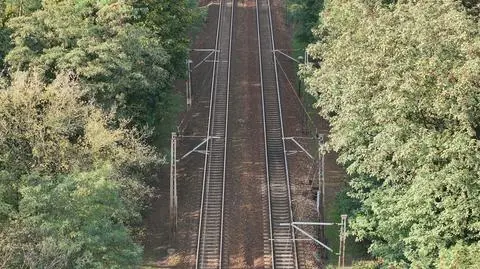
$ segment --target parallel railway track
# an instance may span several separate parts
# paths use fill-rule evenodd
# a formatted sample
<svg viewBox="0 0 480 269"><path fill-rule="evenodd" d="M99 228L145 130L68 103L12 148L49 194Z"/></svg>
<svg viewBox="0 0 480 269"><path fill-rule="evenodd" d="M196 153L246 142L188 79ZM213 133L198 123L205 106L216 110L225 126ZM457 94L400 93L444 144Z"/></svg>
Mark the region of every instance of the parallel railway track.
<svg viewBox="0 0 480 269"><path fill-rule="evenodd" d="M278 72L273 52L275 48L270 2L269 0L256 0L257 6L257 23L259 46L261 82L263 105L263 117L265 140L265 148L267 179L267 188L269 208L272 267L274 269L280 268L285 269L298 268L298 264L296 252L295 236L294 232L290 226L280 226L283 222L284 224L292 222L293 216L291 201L291 195L287 160L285 150L283 122L278 77Z"/></svg>
<svg viewBox="0 0 480 269"><path fill-rule="evenodd" d="M195 268L221 268L228 267L228 262L222 260L223 256L223 232L225 196L225 178L228 124L228 107L230 83L230 69L234 12L236 0L220 0L219 15L216 40L210 104L208 138L206 148L208 153L205 159L201 208L200 212ZM266 171L270 236L271 264L272 269L283 269L298 268L294 230L289 226L280 226L281 223L290 223L293 219L289 175L285 151L283 123L277 69L273 53L275 47L270 4L270 0L256 0L258 46L262 95L263 125L264 131Z"/></svg>
<svg viewBox="0 0 480 269"><path fill-rule="evenodd" d="M225 194L225 169L227 148L226 148L228 124L228 107L230 76L230 64L231 52L234 9L234 0L221 0L219 8L219 16L217 28L212 85L209 116L208 133L209 138L206 145L207 155L205 159L203 182L201 211L200 215L196 256L196 268L222 268L223 233Z"/></svg>

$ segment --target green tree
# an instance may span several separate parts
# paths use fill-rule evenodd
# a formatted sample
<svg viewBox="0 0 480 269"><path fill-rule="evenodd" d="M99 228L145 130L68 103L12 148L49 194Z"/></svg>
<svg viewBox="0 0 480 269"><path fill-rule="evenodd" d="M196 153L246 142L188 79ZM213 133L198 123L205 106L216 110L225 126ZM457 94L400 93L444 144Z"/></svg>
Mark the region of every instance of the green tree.
<svg viewBox="0 0 480 269"><path fill-rule="evenodd" d="M462 0L462 4L467 8L468 13L475 17L476 20L478 20L480 15L480 0Z"/></svg>
<svg viewBox="0 0 480 269"><path fill-rule="evenodd" d="M288 0L288 8L290 15L293 19L296 26L295 29L295 35L296 39L306 46L306 45L315 41L314 36L311 30L318 25L319 19L319 13L323 8L324 4L324 0Z"/></svg>
<svg viewBox="0 0 480 269"><path fill-rule="evenodd" d="M10 31L5 27L0 26L0 77L5 75L4 74L5 72L3 71L4 67L4 63L5 57L8 52L10 49L10 41L9 34L10 36Z"/></svg>
<svg viewBox="0 0 480 269"><path fill-rule="evenodd" d="M6 14L6 6L5 2L0 2L0 70L3 70L4 66L4 59L10 48L10 39L9 37L10 33L7 28L6 29L5 23L7 19ZM3 73L4 72L0 72L0 78Z"/></svg>
<svg viewBox="0 0 480 269"><path fill-rule="evenodd" d="M197 1L193 0L181 0L177 1L161 0L148 0L142 1L143 7L150 11L146 14L145 23L160 39L161 44L170 54L170 61L167 69L177 77L183 77L186 69L185 61L189 55L190 41L188 36L192 28L192 25L199 22L202 18L202 14L197 7Z"/></svg>
<svg viewBox="0 0 480 269"><path fill-rule="evenodd" d="M109 168L105 167L92 172L74 173L70 175L50 177L32 174L22 179L25 185L20 189L22 198L17 212L11 216L7 227L0 238L1 245L0 250L4 257L8 254L9 258L3 260L4 268L133 268L141 262L142 249L134 242L123 220L129 213L125 209L121 199L118 184L110 180L111 172Z"/></svg>
<svg viewBox="0 0 480 269"><path fill-rule="evenodd" d="M322 16L322 24L314 31L319 41L309 47L309 54L316 59L320 67L305 66L302 71L308 89L317 99L316 106L332 125L330 147L339 152L339 161L344 164L351 177L351 196L361 202L361 208L353 220L352 227L356 236L373 242L369 251L391 263L405 264L420 268L431 268L436 264L440 251L461 242L469 246L480 239L479 183L480 169L480 83L480 42L479 25L457 1L406 1L388 4L377 1L328 1Z"/></svg>
<svg viewBox="0 0 480 269"><path fill-rule="evenodd" d="M79 79L87 88L90 95L107 110L115 106L119 118L131 118L133 123L139 126L156 127L155 136L162 137L163 133L170 130L173 116L178 109L177 101L172 88L173 75L168 71L171 57L162 46L162 38L142 23L137 22L144 9L135 7L131 2L117 1L85 1L65 0L63 1L43 1L43 8L27 15L11 19L8 24L13 31L14 46L7 56L7 61L13 69L22 71L34 69L40 72L47 82L53 80L58 72L69 73L72 80Z"/></svg>
<svg viewBox="0 0 480 269"><path fill-rule="evenodd" d="M171 1L65 0L9 0L0 2L0 63L2 70L0 88L0 268L136 268L140 262L142 250L135 242L143 210L152 193L150 185L158 168L164 161L148 143L163 138L173 125L178 107L178 99L173 90L173 81L184 74L189 42L187 37L192 23L199 18L193 0L177 1L173 5Z"/></svg>
<svg viewBox="0 0 480 269"><path fill-rule="evenodd" d="M477 242L476 244L468 245L458 244L448 249L445 249L440 252L439 262L437 263L437 267L442 269L459 268L472 269L480 267L480 261L478 258L480 254L480 246Z"/></svg>
<svg viewBox="0 0 480 269"><path fill-rule="evenodd" d="M42 0L3 0L1 5L3 5L4 11L4 15L3 13L2 19L5 20L12 17L22 16L30 13L41 8L42 4Z"/></svg>
<svg viewBox="0 0 480 269"><path fill-rule="evenodd" d="M126 128L128 122L118 122L112 113L107 113L92 104L78 82L71 81L69 75L60 75L51 83L45 84L38 75L14 74L14 80L8 89L0 89L0 259L6 268L63 268L67 267L90 268L127 268L139 263L142 249L133 242L131 229L140 223L142 211L152 192L147 185L152 175L163 161L153 148L145 144L145 135L134 129Z"/></svg>

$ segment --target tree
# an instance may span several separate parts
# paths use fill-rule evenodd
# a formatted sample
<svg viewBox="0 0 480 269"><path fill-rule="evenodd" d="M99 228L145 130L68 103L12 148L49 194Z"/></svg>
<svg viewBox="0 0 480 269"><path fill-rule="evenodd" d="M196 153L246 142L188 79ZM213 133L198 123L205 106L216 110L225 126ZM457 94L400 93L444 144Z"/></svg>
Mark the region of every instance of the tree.
<svg viewBox="0 0 480 269"><path fill-rule="evenodd" d="M129 122L118 122L113 114L104 112L89 101L88 96L79 83L71 81L69 75L60 75L48 85L41 81L39 74L15 74L11 87L0 90L0 259L6 268L63 268L67 267L90 268L121 268L132 267L140 261L141 249L133 240L132 228L140 223L142 211L151 195L151 188L146 186L154 172L163 161L153 148L145 144L145 135L134 129L127 128Z"/></svg>
<svg viewBox="0 0 480 269"><path fill-rule="evenodd" d="M36 174L30 175L22 180L26 183L20 190L22 198L20 202L18 212L11 215L8 225L0 239L1 244L0 253L8 253L11 258L3 259L4 268L104 268L133 268L141 262L142 249L132 241L131 235L122 219L128 215L122 202L118 185L113 181L108 179L111 175L110 168L106 167L91 172L75 173L70 175L50 177Z"/></svg>
<svg viewBox="0 0 480 269"><path fill-rule="evenodd" d="M10 41L9 34L10 34L8 30L5 26L6 19L6 7L5 2L0 2L0 70L3 70L4 66L4 61L5 57L9 50L10 46ZM3 72L0 72L0 78L1 80L1 76Z"/></svg>
<svg viewBox="0 0 480 269"><path fill-rule="evenodd" d="M41 8L42 6L42 0L5 0L6 12L7 16L12 17L22 16L33 12Z"/></svg>
<svg viewBox="0 0 480 269"><path fill-rule="evenodd" d="M296 39L302 43L302 45L306 45L314 41L314 37L312 31L313 28L317 26L319 19L319 13L323 8L324 4L324 0L288 0L288 9L296 25L295 30L295 35Z"/></svg>
<svg viewBox="0 0 480 269"><path fill-rule="evenodd" d="M106 109L116 108L119 119L131 119L136 126L156 127L155 136L163 137L164 132L170 131L173 116L178 111L177 98L172 89L173 75L168 71L171 57L162 46L161 37L157 35L148 27L137 21L137 17L142 15L143 9L137 8L129 2L119 1L83 1L66 0L62 1L44 1L41 9L27 15L11 19L8 24L13 30L14 47L6 57L13 70L25 71L31 69L40 71L46 82L53 80L58 72L70 73L71 79L79 79L88 89L90 96Z"/></svg>
<svg viewBox="0 0 480 269"><path fill-rule="evenodd" d="M477 242L476 244L468 245L458 244L448 249L443 249L440 253L439 263L438 261L437 267L442 269L453 268L468 268L472 269L480 267L480 262L478 258L480 254L480 246Z"/></svg>
<svg viewBox="0 0 480 269"><path fill-rule="evenodd" d="M6 55L10 49L10 40L9 36L10 32L7 28L3 27L0 26L0 78L3 74L5 72L3 71L4 67L4 60Z"/></svg>
<svg viewBox="0 0 480 269"><path fill-rule="evenodd" d="M149 11L144 19L145 24L159 37L162 45L170 54L170 61L167 69L177 77L183 77L186 70L186 66L185 62L189 54L190 42L188 35L192 28L192 24L199 23L203 15L196 9L197 5L197 1L191 0L181 0L177 1L161 0L147 0L143 1L143 7Z"/></svg>
<svg viewBox="0 0 480 269"><path fill-rule="evenodd" d="M142 213L152 193L151 183L158 168L165 161L149 143L157 145L171 129L178 109L178 98L173 90L173 80L184 75L188 46L188 32L197 15L192 12L194 0L177 1L174 5L169 1L24 0L20 1L0 1L0 64L2 68L0 88L0 268L135 268L141 260L142 249L135 243Z"/></svg>
<svg viewBox="0 0 480 269"><path fill-rule="evenodd" d="M339 152L339 161L344 164L352 178L350 184L353 190L349 195L361 202L361 208L353 220L352 227L357 238L372 240L371 253L391 263L409 264L414 267L429 268L436 264L441 250L449 248L458 243L469 245L479 240L480 211L478 207L480 190L478 183L480 154L480 86L479 82L480 58L480 37L478 24L457 1L404 1L393 4L360 0L328 2L322 17L322 23L315 31L318 41L309 47L309 55L315 58L321 67L305 66L302 71L308 89L317 99L316 106L332 125L330 147Z"/></svg>
<svg viewBox="0 0 480 269"><path fill-rule="evenodd" d="M478 20L480 15L480 1L478 0L462 0L462 4L467 8L467 12L473 16L474 16L475 19Z"/></svg>

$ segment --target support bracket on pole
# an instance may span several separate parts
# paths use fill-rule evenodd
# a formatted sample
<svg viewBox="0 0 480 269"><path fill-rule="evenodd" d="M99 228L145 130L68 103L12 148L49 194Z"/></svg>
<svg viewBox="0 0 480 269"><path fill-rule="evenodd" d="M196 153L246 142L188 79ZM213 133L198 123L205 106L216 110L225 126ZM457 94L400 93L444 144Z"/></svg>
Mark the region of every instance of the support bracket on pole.
<svg viewBox="0 0 480 269"><path fill-rule="evenodd" d="M280 50L273 50L274 54L278 53L277 52L291 60L292 60L297 63L300 64L302 63L298 60L292 57L285 53Z"/></svg>
<svg viewBox="0 0 480 269"><path fill-rule="evenodd" d="M309 158L313 160L314 158L299 142L294 138L296 137L285 137L282 139L287 140L289 140L295 143L301 150L302 151L296 151L299 152L304 152Z"/></svg>
<svg viewBox="0 0 480 269"><path fill-rule="evenodd" d="M192 71L199 67L199 66L205 62L207 62L207 59L215 53L220 51L219 50L211 49L195 49L191 51L204 52L209 52L209 54L205 57L197 64L191 69Z"/></svg>
<svg viewBox="0 0 480 269"><path fill-rule="evenodd" d="M301 64L303 63L299 61L303 59L304 60L303 64L307 64L309 63L308 58L308 53L307 49L305 49L303 58L301 55L298 59L296 59L279 49L272 50L275 55L277 52L291 60L299 64Z"/></svg>
<svg viewBox="0 0 480 269"><path fill-rule="evenodd" d="M205 144L208 140L213 139L218 139L222 137L216 136L209 136L196 146L191 150L185 154L179 159L177 159L177 140L180 138L202 138L198 136L178 136L176 132L172 132L171 139L170 169L170 215L171 243L175 242L176 238L176 233L178 214L178 209L177 170L177 163L187 157L194 152L198 152L208 154L208 150L198 150L201 146Z"/></svg>
<svg viewBox="0 0 480 269"><path fill-rule="evenodd" d="M344 268L345 264L345 247L347 232L346 234L347 228L347 215L341 215L341 223L325 222L301 222L281 223L278 225L283 226L290 226L294 229L307 237L307 239L269 239L272 240L280 240L278 241L288 240L303 241L307 240L312 241L324 248L338 256L339 260L338 264L339 268ZM326 244L322 242L306 231L300 227L301 225L306 226L331 226L336 225L340 226L340 240L339 251L338 253L334 253L334 250Z"/></svg>
<svg viewBox="0 0 480 269"><path fill-rule="evenodd" d="M209 52L209 54L197 64L192 68L191 65L194 62L190 59L186 60L187 67L186 74L187 72L186 91L186 95L187 111L191 108L192 102L192 74L193 70L197 68L203 63L213 54L219 50L211 49L193 49L190 51L195 52Z"/></svg>
<svg viewBox="0 0 480 269"><path fill-rule="evenodd" d="M177 160L177 162L181 160L182 160L187 157L194 152L198 152L206 154L208 154L208 150L203 151L199 150L197 150L209 140L212 139L217 139L221 137L215 136L210 136L206 138L200 143L191 150L181 157L181 158Z"/></svg>
<svg viewBox="0 0 480 269"><path fill-rule="evenodd" d="M287 154L290 155L302 152L306 154L310 159L315 160L315 157L306 150L298 141L298 139L316 139L318 142L318 180L317 203L317 212L320 213L320 210L323 206L325 202L325 151L324 134L317 134L315 138L307 137L285 137L282 139L291 141L301 150L295 151L296 150L286 151Z"/></svg>

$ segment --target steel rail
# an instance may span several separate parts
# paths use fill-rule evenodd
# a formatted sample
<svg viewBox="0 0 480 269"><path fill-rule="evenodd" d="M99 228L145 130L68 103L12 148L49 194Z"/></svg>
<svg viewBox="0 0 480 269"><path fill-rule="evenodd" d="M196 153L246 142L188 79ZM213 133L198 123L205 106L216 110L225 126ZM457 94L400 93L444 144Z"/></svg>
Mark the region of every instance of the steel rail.
<svg viewBox="0 0 480 269"><path fill-rule="evenodd" d="M275 48L270 0L256 0L257 8L257 25L259 50L263 117L267 183L267 188L269 208L269 219L270 225L272 269L279 268L298 268L298 261L296 252L295 233L293 229L289 226L281 226L280 224L285 222L290 223L293 219L289 173L288 169L287 154L285 150L284 131L278 73L276 62L276 58L274 54ZM262 12L263 17L259 15Z"/></svg>
<svg viewBox="0 0 480 269"><path fill-rule="evenodd" d="M223 8L222 2L220 2L219 6L217 22L216 37L215 46L214 61L212 71L212 79L210 95L210 101L208 121L207 140L205 150L206 148L206 152L204 160L204 165L202 183L202 192L200 210L199 222L197 236L196 261L195 268L198 269L199 267L200 244L201 240L201 232L203 221L203 203L205 196L206 175L207 171L208 157L209 141L208 137L210 133L211 120L212 112L212 108L215 85L216 71L216 66L218 54L219 31L220 27L221 17L222 8Z"/></svg>
<svg viewBox="0 0 480 269"><path fill-rule="evenodd" d="M262 65L263 67L262 61L261 42L259 16L258 6L259 8L258 0L256 0L256 14L257 38L258 46L259 64L260 80L260 84L262 95L262 112L264 139L265 146L264 149L266 178L268 211L271 216L271 207L270 184L270 180L268 160L267 140L266 121L265 122L266 114L265 104L264 89L263 72ZM269 217L269 229L270 247L272 254L274 246L273 239L272 219L273 218ZM271 255L272 263L272 269L274 269L275 265L273 261L273 255Z"/></svg>
<svg viewBox="0 0 480 269"><path fill-rule="evenodd" d="M202 197L199 222L195 268L218 268L222 267L223 248L223 236L225 189L226 160L227 146L229 89L230 83L231 52L233 27L234 5L235 0L222 0L219 7L216 38L215 45L215 52L213 74L211 90L207 138L208 137L213 139L207 139L202 188ZM229 5L231 9L230 14L228 9Z"/></svg>
<svg viewBox="0 0 480 269"><path fill-rule="evenodd" d="M221 232L220 236L221 240L220 245L220 259L219 264L220 268L222 267L223 251L223 236L224 216L225 194L226 165L228 133L229 104L230 86L231 64L231 58L233 30L233 26L235 5L235 0L231 0L231 10L230 27L228 55L228 65L226 101L225 129L224 148L223 179L222 202L222 211L221 228Z"/></svg>
<svg viewBox="0 0 480 269"><path fill-rule="evenodd" d="M288 197L291 221L293 221L293 213L292 204L291 189L288 163L286 151L285 140L282 138L285 137L284 130L282 110L282 105L280 92L278 71L277 66L277 59L275 56L275 49L276 51L275 43L273 27L271 7L270 0L267 0L269 13L268 11L269 18L271 34L272 50L272 56L274 60L274 67L275 73L277 94L279 110L280 121L281 125L282 141L284 152L284 156L286 176L287 183ZM295 263L294 267L297 268L299 267L299 262L298 262L296 241L294 240L293 243L293 252ZM295 239L295 232L292 228L291 232L292 238Z"/></svg>
<svg viewBox="0 0 480 269"><path fill-rule="evenodd" d="M267 0L269 13L268 11L269 18L271 34L272 50L272 56L274 60L274 66L276 82L277 95L278 99L279 113L281 126L282 140L283 147L284 151L284 156L286 175L288 195L288 199L290 212L291 221L293 221L293 213L292 204L291 189L288 163L286 151L285 141L283 138L285 137L283 121L282 109L282 105L280 92L278 71L277 66L277 59L275 56L275 51L276 51L274 35L272 18L272 14L270 0ZM293 251L295 263L295 268L299 268L299 263L297 255L297 248L295 240L295 232L292 228L291 232L293 241L294 248Z"/></svg>

